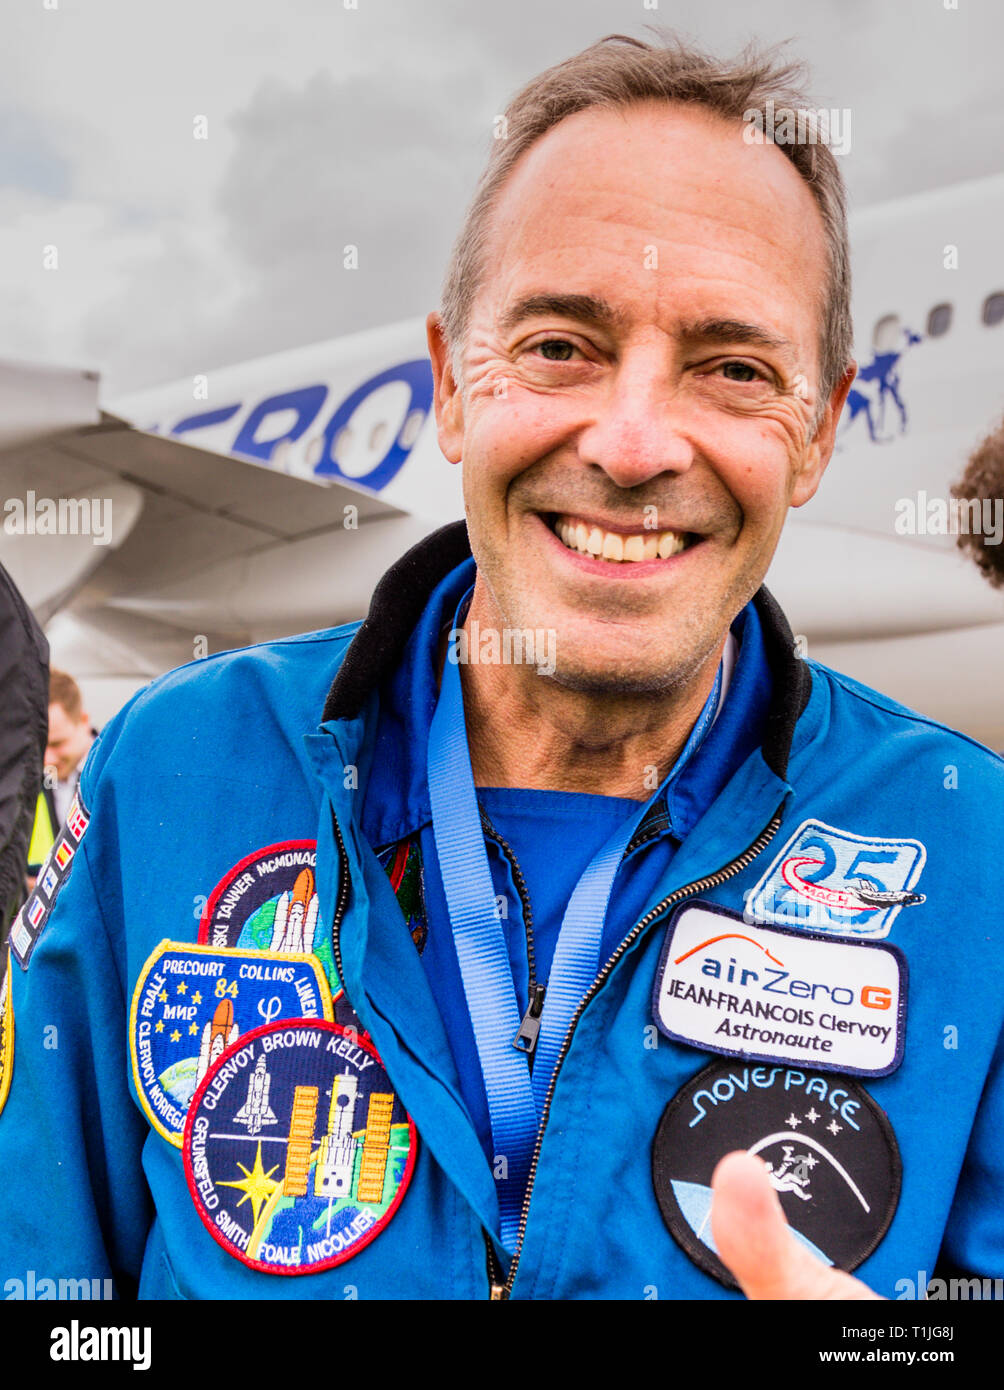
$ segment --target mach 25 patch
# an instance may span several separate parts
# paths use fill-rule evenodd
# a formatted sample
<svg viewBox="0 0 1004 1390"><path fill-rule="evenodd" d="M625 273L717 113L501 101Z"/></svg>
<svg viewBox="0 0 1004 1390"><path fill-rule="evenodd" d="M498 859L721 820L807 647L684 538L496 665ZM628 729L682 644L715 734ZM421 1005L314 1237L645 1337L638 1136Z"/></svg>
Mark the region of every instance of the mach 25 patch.
<svg viewBox="0 0 1004 1390"><path fill-rule="evenodd" d="M408 1187L416 1156L416 1133L375 1051L351 1032L334 1023L297 1021L271 1024L245 1036L223 1054L198 1088L188 1112L183 1145L186 1179L199 1216L214 1239L241 1262L261 1272L291 1275L315 1273L350 1259L378 1236L395 1215Z"/></svg>
<svg viewBox="0 0 1004 1390"><path fill-rule="evenodd" d="M663 1114L653 1143L653 1179L659 1208L670 1233L700 1268L733 1290L739 1286L719 1258L710 1230L711 1178L720 1158L742 1148L764 1160L793 1234L815 1257L846 1272L855 1269L875 1250L889 1228L898 1203L902 1170L898 1146L887 1116L861 1086L852 1080L790 1067L717 1062L700 1072L678 1092Z"/></svg>

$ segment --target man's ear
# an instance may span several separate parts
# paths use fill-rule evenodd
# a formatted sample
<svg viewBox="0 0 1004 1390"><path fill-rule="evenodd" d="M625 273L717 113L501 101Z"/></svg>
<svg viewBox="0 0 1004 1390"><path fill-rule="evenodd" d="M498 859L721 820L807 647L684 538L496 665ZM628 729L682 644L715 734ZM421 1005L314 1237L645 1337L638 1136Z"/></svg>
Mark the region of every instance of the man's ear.
<svg viewBox="0 0 1004 1390"><path fill-rule="evenodd" d="M808 447L803 466L795 483L790 502L793 507L802 506L814 496L833 451L837 425L848 393L857 371L857 364L852 362L847 368L834 389L818 423L814 436Z"/></svg>
<svg viewBox="0 0 1004 1390"><path fill-rule="evenodd" d="M434 400L439 445L446 458L453 463L459 463L462 457L464 426L462 393L454 377L450 349L439 314L433 311L426 319L428 348L433 370Z"/></svg>

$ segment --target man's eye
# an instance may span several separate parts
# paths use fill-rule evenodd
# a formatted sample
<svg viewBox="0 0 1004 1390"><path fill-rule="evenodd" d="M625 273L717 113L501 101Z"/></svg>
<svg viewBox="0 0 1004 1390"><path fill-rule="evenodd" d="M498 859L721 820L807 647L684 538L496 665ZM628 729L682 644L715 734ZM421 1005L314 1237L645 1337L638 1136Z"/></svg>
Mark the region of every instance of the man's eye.
<svg viewBox="0 0 1004 1390"><path fill-rule="evenodd" d="M555 361L566 361L570 360L575 350L574 346L566 340L545 340L535 345L534 350L538 352L548 360Z"/></svg>
<svg viewBox="0 0 1004 1390"><path fill-rule="evenodd" d="M719 368L729 380L746 383L761 379L761 374L749 364L741 361L724 362Z"/></svg>

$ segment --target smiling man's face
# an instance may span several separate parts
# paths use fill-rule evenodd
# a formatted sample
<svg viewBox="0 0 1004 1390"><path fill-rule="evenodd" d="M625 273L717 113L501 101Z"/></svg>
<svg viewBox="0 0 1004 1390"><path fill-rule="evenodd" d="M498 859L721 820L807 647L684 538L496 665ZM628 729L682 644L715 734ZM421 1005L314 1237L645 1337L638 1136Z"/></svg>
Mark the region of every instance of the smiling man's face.
<svg viewBox="0 0 1004 1390"><path fill-rule="evenodd" d="M484 283L473 305L465 347L463 391L456 389L444 345L429 317L441 446L449 459L462 461L468 528L479 575L479 612L501 626L555 630L558 681L597 693L660 691L687 684L719 650L729 624L763 581L787 511L812 497L831 450L835 424L850 378L846 377L813 425L818 399L818 334L827 271L822 222L807 186L777 147L746 144L742 126L692 107L645 102L622 110L592 108L563 120L524 155L510 175L492 219Z"/></svg>

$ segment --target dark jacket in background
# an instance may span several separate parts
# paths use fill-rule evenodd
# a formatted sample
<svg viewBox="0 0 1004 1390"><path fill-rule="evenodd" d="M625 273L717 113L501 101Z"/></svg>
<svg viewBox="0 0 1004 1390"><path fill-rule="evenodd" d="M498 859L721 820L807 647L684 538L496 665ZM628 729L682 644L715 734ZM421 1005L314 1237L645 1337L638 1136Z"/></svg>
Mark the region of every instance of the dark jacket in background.
<svg viewBox="0 0 1004 1390"><path fill-rule="evenodd" d="M39 789L42 784L44 751L48 735L49 643L7 572L0 565L0 938L5 939L11 921L23 899L27 853Z"/></svg>

